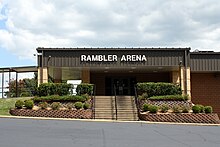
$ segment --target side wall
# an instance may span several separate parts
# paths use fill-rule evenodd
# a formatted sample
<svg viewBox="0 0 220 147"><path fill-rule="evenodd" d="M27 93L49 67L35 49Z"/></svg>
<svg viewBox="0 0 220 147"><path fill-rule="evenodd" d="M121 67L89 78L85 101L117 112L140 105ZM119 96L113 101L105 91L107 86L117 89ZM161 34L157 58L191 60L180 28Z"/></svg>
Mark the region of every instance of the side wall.
<svg viewBox="0 0 220 147"><path fill-rule="evenodd" d="M219 116L220 114L220 103L219 105L220 97L220 75L217 75L213 73L191 73L191 85L192 101L194 104L211 105L216 113L218 113Z"/></svg>

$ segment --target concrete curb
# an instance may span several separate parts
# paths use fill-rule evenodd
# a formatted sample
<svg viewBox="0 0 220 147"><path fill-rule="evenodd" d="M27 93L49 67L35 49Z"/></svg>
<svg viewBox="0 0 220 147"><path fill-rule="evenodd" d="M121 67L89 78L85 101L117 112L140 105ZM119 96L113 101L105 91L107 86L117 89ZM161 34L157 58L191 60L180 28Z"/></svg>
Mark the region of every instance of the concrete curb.
<svg viewBox="0 0 220 147"><path fill-rule="evenodd" d="M220 126L220 124L214 124L192 123L182 123L166 122L158 122L142 121L127 121L111 120L95 119L80 119L64 118L57 118L41 117L32 117L16 116L12 116L0 115L0 118L4 118L17 119L26 119L43 120L54 120L71 121L75 121L92 122L103 122L120 123L132 123L149 124L154 124L171 125L178 125L195 126Z"/></svg>

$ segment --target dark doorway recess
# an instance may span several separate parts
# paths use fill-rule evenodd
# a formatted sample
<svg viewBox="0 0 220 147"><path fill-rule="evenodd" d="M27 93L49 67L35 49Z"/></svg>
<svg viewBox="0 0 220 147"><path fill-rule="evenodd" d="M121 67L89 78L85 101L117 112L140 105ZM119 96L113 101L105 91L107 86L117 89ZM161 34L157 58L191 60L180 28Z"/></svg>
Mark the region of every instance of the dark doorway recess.
<svg viewBox="0 0 220 147"><path fill-rule="evenodd" d="M112 76L114 77L106 77L105 80L105 95L115 95L114 90L114 86L116 90L116 95L134 95L134 87L136 83L136 77L116 77Z"/></svg>

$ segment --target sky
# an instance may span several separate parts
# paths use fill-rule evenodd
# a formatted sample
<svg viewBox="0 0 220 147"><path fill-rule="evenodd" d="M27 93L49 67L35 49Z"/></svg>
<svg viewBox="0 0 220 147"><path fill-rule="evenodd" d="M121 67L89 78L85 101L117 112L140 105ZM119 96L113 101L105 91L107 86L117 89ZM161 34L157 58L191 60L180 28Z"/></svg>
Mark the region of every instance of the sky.
<svg viewBox="0 0 220 147"><path fill-rule="evenodd" d="M191 47L192 51L196 49L203 50L207 50L220 51L220 0L186 0L182 1L178 0L61 0L0 0L0 67L31 66L36 65L36 57L32 55L36 53L36 47Z"/></svg>

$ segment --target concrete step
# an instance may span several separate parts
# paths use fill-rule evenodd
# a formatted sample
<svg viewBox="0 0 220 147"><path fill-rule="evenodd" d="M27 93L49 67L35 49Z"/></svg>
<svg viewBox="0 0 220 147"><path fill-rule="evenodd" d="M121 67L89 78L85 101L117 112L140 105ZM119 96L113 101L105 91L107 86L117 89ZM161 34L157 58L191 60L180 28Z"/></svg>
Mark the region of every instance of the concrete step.
<svg viewBox="0 0 220 147"><path fill-rule="evenodd" d="M111 115L101 114L96 114L95 117L109 117L110 118L115 117L115 115Z"/></svg>
<svg viewBox="0 0 220 147"><path fill-rule="evenodd" d="M111 119L111 120L116 118L115 99L115 97L113 96L96 96L95 103L95 118L98 119ZM118 120L128 120L126 121L134 120L138 120L138 116L137 111L134 100L132 96L117 96L116 103L117 101L117 114Z"/></svg>

